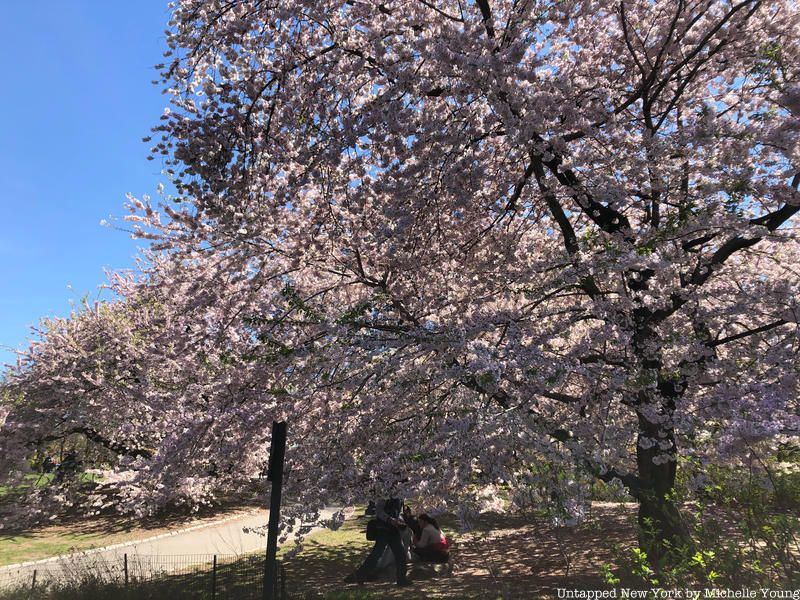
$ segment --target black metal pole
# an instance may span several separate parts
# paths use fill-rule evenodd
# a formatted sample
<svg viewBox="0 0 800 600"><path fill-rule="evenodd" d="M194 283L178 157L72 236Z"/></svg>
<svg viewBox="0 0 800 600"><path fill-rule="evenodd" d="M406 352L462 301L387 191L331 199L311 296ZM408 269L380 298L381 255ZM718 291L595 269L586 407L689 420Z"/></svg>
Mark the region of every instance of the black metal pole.
<svg viewBox="0 0 800 600"><path fill-rule="evenodd" d="M213 557L212 578L212 600L216 600L216 590L217 568L217 557L216 553Z"/></svg>
<svg viewBox="0 0 800 600"><path fill-rule="evenodd" d="M278 530L279 523L285 449L287 428L285 422L273 422L271 443L267 479L272 482L267 542L263 598L267 600L277 600L277 568L276 561Z"/></svg>

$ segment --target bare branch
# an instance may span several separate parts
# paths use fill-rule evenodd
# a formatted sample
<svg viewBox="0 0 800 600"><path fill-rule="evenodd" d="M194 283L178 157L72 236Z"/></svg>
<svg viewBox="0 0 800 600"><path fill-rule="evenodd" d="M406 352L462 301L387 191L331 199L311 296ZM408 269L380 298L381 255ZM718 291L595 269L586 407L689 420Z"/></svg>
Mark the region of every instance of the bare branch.
<svg viewBox="0 0 800 600"><path fill-rule="evenodd" d="M783 319L778 320L763 326L752 329L745 329L745 331L737 334L732 335L707 343L708 347L715 347L737 340L768 331L789 323L790 322Z"/></svg>

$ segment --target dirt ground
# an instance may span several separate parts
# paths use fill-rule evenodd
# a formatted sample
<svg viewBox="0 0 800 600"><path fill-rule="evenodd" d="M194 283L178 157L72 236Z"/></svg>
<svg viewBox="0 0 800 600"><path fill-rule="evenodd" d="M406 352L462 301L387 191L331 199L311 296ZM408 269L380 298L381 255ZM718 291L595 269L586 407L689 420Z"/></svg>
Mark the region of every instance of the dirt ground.
<svg viewBox="0 0 800 600"><path fill-rule="evenodd" d="M558 588L605 589L600 572L604 563L613 565L620 549L636 546L635 504L594 502L589 520L577 528L553 528L543 517L488 515L469 533L459 533L447 527L448 523L443 519L444 532L456 540L450 567L412 564L408 574L415 583L411 588L397 588L393 582L393 572L384 573L380 580L359 586L342 584L342 578L363 559L372 544L354 536L355 543L333 545L324 543L310 544L302 553L303 559L286 562L287 576L294 594L311 598L337 591L373 593L375 598L523 598L556 597ZM354 531L363 532L367 518L360 517L347 522Z"/></svg>

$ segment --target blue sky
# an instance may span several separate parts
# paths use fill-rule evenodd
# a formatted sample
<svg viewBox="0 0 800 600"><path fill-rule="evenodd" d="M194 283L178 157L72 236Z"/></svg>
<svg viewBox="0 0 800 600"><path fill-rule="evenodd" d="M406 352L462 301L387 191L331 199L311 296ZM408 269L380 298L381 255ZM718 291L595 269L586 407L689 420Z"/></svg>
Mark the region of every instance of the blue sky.
<svg viewBox="0 0 800 600"><path fill-rule="evenodd" d="M105 281L104 269L131 268L139 241L131 240L126 233L100 226L101 219L124 215L125 192L154 195L158 182L165 182L158 161L146 161L147 147L142 141L169 101L151 81L158 78L152 66L160 62L166 45L164 33L169 16L165 0L110 1L106 0L46 0L37 2L6 2L0 24L0 56L4 57L0 93L2 124L0 128L0 329L0 364L16 361L13 349L24 348L32 326L44 315L67 315L85 293L97 298L97 286Z"/></svg>

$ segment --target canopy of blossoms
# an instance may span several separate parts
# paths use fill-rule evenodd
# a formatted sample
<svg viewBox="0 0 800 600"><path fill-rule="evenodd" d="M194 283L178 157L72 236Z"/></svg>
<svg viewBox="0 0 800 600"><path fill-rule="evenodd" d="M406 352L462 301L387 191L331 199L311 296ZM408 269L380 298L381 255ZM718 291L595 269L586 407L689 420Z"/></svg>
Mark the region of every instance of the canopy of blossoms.
<svg viewBox="0 0 800 600"><path fill-rule="evenodd" d="M35 444L78 432L118 456L102 485L82 505L117 503L136 510L219 501L263 469L272 419L288 421L287 488L307 508L394 491L424 497L431 508L460 507L464 515L480 507L481 491L491 484L517 508L557 497L569 518L580 518L592 478L622 483L669 538L674 509L669 500L679 457L723 461L799 434L798 326L800 171L800 6L791 0L725 2L716 0L390 0L386 2L183 0L174 5L163 81L173 98L153 136L153 158L162 161L179 192L158 205L131 197L129 218L138 235L154 241L139 274L111 279L122 300L51 322L4 384L3 473L17 476ZM44 511L54 490L47 489L28 505Z"/></svg>

